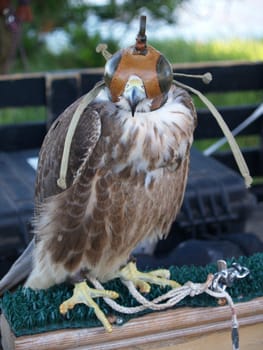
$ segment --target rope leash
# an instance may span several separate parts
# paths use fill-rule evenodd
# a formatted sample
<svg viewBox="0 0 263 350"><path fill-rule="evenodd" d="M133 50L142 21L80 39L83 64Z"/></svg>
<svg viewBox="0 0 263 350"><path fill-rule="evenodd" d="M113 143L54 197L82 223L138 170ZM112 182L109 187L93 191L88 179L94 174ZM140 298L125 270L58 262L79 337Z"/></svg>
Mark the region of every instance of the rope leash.
<svg viewBox="0 0 263 350"><path fill-rule="evenodd" d="M263 115L263 103L261 103L254 112L250 115L241 123L235 128L231 131L233 136L236 136L247 127ZM203 152L204 155L209 156L219 149L222 145L224 145L227 141L226 137L224 137L219 140L210 146L204 151Z"/></svg>
<svg viewBox="0 0 263 350"><path fill-rule="evenodd" d="M249 170L238 145L223 118L216 108L200 91L195 89L176 80L172 82L177 86L181 87L197 95L204 104L208 107L224 134L229 144L241 174L245 181L246 187L250 187L252 180ZM71 120L66 136L64 144L63 154L61 162L59 177L57 181L57 185L64 190L67 188L66 179L70 151L72 140L80 118L83 112L87 107L96 97L105 85L104 81L97 83L93 89L83 97ZM175 76L182 76L201 79L205 84L209 84L212 80L212 75L208 72L202 75L192 75L180 73L174 73ZM107 44L99 44L96 49L97 52L101 52L107 62L112 57L111 53L107 51Z"/></svg>
<svg viewBox="0 0 263 350"><path fill-rule="evenodd" d="M249 170L243 156L237 143L231 132L228 127L223 118L211 101L206 98L200 91L193 88L178 81L174 80L174 84L187 90L190 91L199 97L202 102L207 106L219 125L227 140L231 149L241 174L245 181L246 187L250 187L251 183L252 183L252 179L250 175Z"/></svg>
<svg viewBox="0 0 263 350"><path fill-rule="evenodd" d="M104 298L104 301L113 309L121 313L128 314L132 314L140 312L149 309L159 311L169 308L177 304L183 299L188 296L192 296L200 294L204 292L208 286L208 281L211 285L210 277L204 284L188 282L180 288L173 289L162 295L150 301L143 296L136 288L132 281L126 281L122 280L122 282L128 289L130 293L134 298L140 305L135 307L125 307L119 304L112 299L108 298ZM104 288L99 281L93 278L89 278L89 280L97 289L104 290ZM159 304L166 300L168 300L161 304Z"/></svg>
<svg viewBox="0 0 263 350"><path fill-rule="evenodd" d="M214 274L209 274L205 283L194 283L189 281L180 287L170 290L166 293L150 301L145 298L136 288L133 282L121 280L123 284L127 287L130 293L133 297L140 305L135 307L126 307L119 304L115 301L109 298L103 298L106 303L114 310L120 313L127 314L134 314L149 309L155 311L160 311L172 307L177 304L186 297L189 296L193 297L200 294L205 293L217 299L224 299L226 300L231 311L232 325L232 330L231 334L232 342L232 350L239 350L239 327L234 303L230 295L226 290L226 288L232 286L235 280L246 277L249 273L249 270L239 264L233 263L228 269L225 260L218 260L218 272ZM104 288L100 282L94 278L89 278L89 280L97 289L104 290Z"/></svg>
<svg viewBox="0 0 263 350"><path fill-rule="evenodd" d="M66 178L68 167L70 150L73 137L78 124L79 120L81 116L84 111L88 106L96 97L99 93L105 84L103 81L97 83L91 91L84 95L77 108L73 115L68 128L64 144L62 159L61 161L59 177L57 181L57 185L63 190L67 189Z"/></svg>
<svg viewBox="0 0 263 350"><path fill-rule="evenodd" d="M72 118L66 135L60 169L59 177L56 184L63 190L67 189L66 178L69 160L69 157L72 140L80 118L83 112L96 97L105 85L103 81L96 84L94 88L88 93L84 95ZM201 100L209 109L223 132L229 144L239 169L245 181L246 187L250 187L252 180L246 163L238 145L223 118L214 105L199 91L189 86L175 80L174 79L174 84L183 88L197 95ZM212 78L210 73L206 73L200 76L198 75L193 77L202 79L204 83L208 84ZM110 54L106 50L103 44L103 48L98 48L98 51L102 50L104 52L104 56L109 60ZM178 73L174 75L187 76L187 75Z"/></svg>

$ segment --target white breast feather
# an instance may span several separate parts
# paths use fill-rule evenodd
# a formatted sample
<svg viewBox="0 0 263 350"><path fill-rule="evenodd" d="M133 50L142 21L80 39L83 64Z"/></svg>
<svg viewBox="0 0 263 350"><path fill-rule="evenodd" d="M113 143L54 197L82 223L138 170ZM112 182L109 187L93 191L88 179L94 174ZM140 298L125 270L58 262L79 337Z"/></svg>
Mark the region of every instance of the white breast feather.
<svg viewBox="0 0 263 350"><path fill-rule="evenodd" d="M121 117L127 120L123 125L123 133L120 142L125 144L128 138L131 134L135 134L135 130L138 130L138 134L136 138L136 147L134 147L130 153L127 163L133 166L135 171L147 171L148 165L148 160L143 157L143 145L146 139L150 138L151 142L151 151L154 155L158 152L163 155L161 160L160 158L160 166L169 156L169 148L171 147L175 149L176 144L176 150L181 157L184 157L188 143L192 141L193 117L190 110L182 103L173 101L172 94L170 94L166 103L166 104L157 110L146 112L136 112L134 117L131 116L130 112L122 111ZM182 138L175 140L175 130L176 128L179 135L182 129L189 138L190 139L184 140ZM158 134L156 138L154 130L158 130ZM150 182L151 175L150 174L146 183Z"/></svg>

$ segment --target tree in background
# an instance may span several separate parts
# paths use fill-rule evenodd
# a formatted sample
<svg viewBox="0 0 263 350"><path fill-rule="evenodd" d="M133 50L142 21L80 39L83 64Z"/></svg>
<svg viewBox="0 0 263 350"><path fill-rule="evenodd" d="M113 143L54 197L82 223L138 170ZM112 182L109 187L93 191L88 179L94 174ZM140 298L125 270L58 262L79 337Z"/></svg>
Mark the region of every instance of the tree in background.
<svg viewBox="0 0 263 350"><path fill-rule="evenodd" d="M128 27L134 18L138 18L141 13L145 13L153 19L162 19L169 23L175 22L174 10L181 3L188 0L154 0L145 2L141 0L125 0L121 1L109 0L102 7L93 1L75 0L19 0L15 1L9 0L0 0L0 73L6 73L10 71L24 71L88 67L105 65L104 59L96 53L95 48L102 40L100 31L85 25L89 16L95 16L100 23L111 20L115 23L122 23ZM59 29L67 35L68 47L56 54L50 52L47 48L45 39L47 34ZM118 48L118 42L113 38L108 38L107 43L111 52L115 52ZM32 19L31 8L33 15Z"/></svg>
<svg viewBox="0 0 263 350"><path fill-rule="evenodd" d="M11 0L0 0L0 73L7 73L10 69L12 63L16 56L16 52L19 51L23 60L25 59L25 55L23 51L22 40L21 33L22 35L22 22L30 22L32 19L32 15L28 0L21 0L16 2L15 6L12 5Z"/></svg>

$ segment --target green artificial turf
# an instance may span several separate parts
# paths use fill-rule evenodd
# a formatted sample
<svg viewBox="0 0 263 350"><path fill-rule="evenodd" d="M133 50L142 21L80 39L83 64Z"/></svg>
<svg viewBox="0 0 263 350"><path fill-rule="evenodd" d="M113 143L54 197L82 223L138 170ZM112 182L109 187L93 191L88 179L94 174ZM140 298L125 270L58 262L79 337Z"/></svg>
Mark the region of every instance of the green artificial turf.
<svg viewBox="0 0 263 350"><path fill-rule="evenodd" d="M66 299L72 296L73 286L65 284L52 287L47 290L35 291L20 287L13 293L9 292L5 293L2 299L1 304L2 311L7 319L14 334L18 336L33 334L55 330L69 328L82 328L100 326L101 324L97 319L92 309L84 305L77 305L64 316L59 313L59 305ZM236 280L234 284L228 291L235 302L247 301L263 295L263 252L249 257L241 257L227 261L229 267L234 261L249 269L250 273L246 278L242 279ZM182 284L190 280L197 283L205 282L208 274L217 272L217 266L213 264L203 267L191 266L177 267L173 266L170 268L171 274L171 278ZM117 279L104 284L104 288L117 291L121 296L116 300L119 304L127 306L137 306L137 301L132 298L123 284ZM187 306L217 306L217 300L204 293L194 297L187 297L174 307ZM136 314L127 316L114 311L104 302L102 298L98 298L96 301L106 315L115 315L124 322L133 317L137 317L150 311L146 311ZM152 299L164 293L166 289L153 285L151 291L147 296L148 299Z"/></svg>

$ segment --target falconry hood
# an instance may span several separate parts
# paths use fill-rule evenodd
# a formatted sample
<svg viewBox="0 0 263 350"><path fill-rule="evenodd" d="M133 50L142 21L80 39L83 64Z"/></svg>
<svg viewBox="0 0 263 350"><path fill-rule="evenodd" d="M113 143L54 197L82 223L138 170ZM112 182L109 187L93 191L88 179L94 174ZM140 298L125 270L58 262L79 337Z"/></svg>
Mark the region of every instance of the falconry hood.
<svg viewBox="0 0 263 350"><path fill-rule="evenodd" d="M173 80L173 73L171 64L168 61L158 50L147 44L145 32L146 22L146 16L141 16L140 27L135 44L119 51L112 55L108 60L105 66L105 73L104 75L105 83L109 89L112 101L117 102L124 92L127 83L130 77L134 76L140 78L144 87L146 98L152 100L151 110L154 110L158 108L166 101L167 95Z"/></svg>

